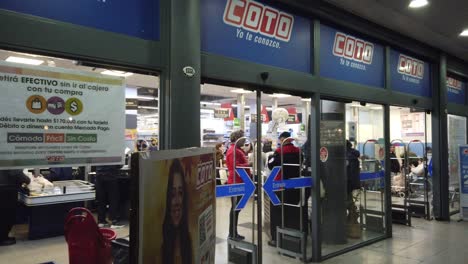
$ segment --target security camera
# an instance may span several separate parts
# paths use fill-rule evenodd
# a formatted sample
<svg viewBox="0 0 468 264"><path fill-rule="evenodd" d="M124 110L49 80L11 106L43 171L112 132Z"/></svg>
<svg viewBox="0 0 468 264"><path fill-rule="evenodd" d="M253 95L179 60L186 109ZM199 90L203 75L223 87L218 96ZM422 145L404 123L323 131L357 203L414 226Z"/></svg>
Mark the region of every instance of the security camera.
<svg viewBox="0 0 468 264"><path fill-rule="evenodd" d="M268 78L269 77L269 73L267 72L262 72L260 75L263 81L266 81Z"/></svg>

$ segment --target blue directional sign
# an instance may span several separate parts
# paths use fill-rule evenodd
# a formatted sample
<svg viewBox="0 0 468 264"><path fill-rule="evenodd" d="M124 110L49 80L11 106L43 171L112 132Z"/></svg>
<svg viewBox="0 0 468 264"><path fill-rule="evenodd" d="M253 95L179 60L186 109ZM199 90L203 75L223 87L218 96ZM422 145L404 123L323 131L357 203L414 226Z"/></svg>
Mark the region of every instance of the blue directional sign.
<svg viewBox="0 0 468 264"><path fill-rule="evenodd" d="M266 181L263 187L266 193L270 198L273 205L279 205L281 202L275 193L275 191L281 191L287 189L296 189L308 187L313 187L313 182L311 177L307 177L293 178L285 180L274 180L281 170L281 167L274 167Z"/></svg>
<svg viewBox="0 0 468 264"><path fill-rule="evenodd" d="M237 168L236 171L243 181L243 183L235 184L229 184L216 187L216 197L227 197L244 196L240 200L235 209L235 210L239 210L243 209L246 205L249 199L253 194L255 190L255 185L245 169Z"/></svg>

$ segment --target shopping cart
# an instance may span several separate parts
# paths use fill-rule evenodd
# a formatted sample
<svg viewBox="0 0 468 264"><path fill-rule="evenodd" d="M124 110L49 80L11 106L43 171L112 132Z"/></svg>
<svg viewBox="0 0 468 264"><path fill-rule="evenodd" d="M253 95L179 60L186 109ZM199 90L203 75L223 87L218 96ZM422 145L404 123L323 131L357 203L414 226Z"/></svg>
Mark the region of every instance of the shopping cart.
<svg viewBox="0 0 468 264"><path fill-rule="evenodd" d="M104 228L99 228L92 214L87 208L72 208L67 216L65 223L65 236L68 246L70 264L112 264L111 245L111 241L116 238L116 234L112 229Z"/></svg>

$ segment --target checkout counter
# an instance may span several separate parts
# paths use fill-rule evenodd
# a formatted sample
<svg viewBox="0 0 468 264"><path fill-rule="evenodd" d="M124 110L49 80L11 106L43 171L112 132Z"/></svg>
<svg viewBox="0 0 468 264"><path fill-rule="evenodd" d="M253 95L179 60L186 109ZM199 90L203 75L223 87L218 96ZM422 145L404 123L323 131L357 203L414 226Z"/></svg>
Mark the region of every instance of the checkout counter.
<svg viewBox="0 0 468 264"><path fill-rule="evenodd" d="M96 197L95 182L96 173L91 171L91 167L86 167L82 177L74 172L74 180L58 181L52 182L53 186L45 187L40 191L21 190L18 194L18 200L20 205L18 211L21 219L29 225L28 239L41 239L50 237L59 236L64 234L64 224L65 218L70 209L77 207L86 207L92 210L95 208ZM128 166L123 166L118 178L119 182L121 197L121 217L125 219L128 215L130 200L129 190L130 183L129 170ZM39 172L47 178L48 170L41 170Z"/></svg>

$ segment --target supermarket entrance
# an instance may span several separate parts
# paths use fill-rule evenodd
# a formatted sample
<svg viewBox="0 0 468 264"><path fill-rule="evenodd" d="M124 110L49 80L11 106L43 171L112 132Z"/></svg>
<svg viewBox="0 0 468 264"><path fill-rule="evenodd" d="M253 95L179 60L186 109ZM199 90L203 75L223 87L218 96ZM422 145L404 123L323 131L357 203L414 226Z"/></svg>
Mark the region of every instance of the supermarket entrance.
<svg viewBox="0 0 468 264"><path fill-rule="evenodd" d="M308 127L311 107L310 98L281 93L266 93L249 89L204 83L201 87L200 117L201 127L201 147L216 147L217 176L216 262L247 263L269 263L280 254L285 261L306 262L310 261L312 254L310 227L310 190L312 186L310 167L310 147L308 139ZM237 192L235 186L244 186L247 193Z"/></svg>

